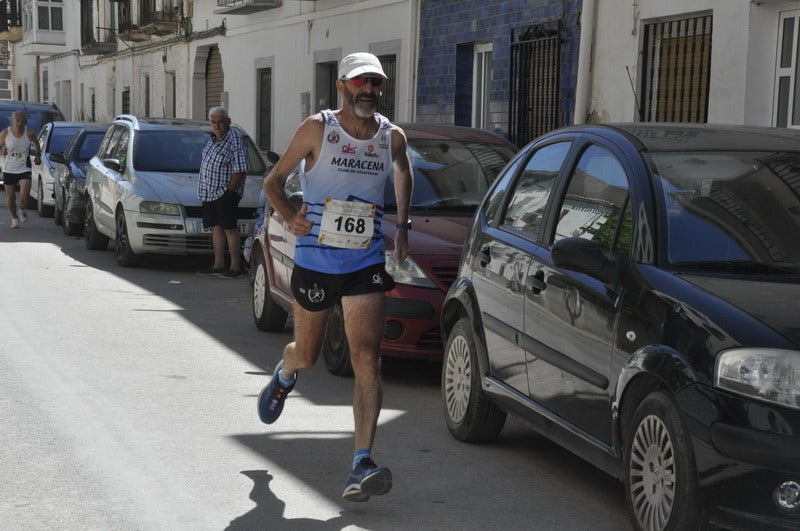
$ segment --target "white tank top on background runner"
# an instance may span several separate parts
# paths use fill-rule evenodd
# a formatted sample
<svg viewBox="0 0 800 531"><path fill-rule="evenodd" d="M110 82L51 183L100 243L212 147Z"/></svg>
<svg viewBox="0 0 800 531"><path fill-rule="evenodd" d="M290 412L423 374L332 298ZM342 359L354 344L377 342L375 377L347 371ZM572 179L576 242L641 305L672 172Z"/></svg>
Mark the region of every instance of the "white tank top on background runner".
<svg viewBox="0 0 800 531"><path fill-rule="evenodd" d="M300 166L304 201L308 206L307 218L315 224L310 233L297 239L295 249L295 263L305 268L325 273L336 274L350 273L385 261L385 244L381 224L384 202L384 192L389 176L393 174L391 143L391 124L388 119L376 113L379 123L376 135L369 140L360 140L349 135L341 126L331 110L323 110L322 114L325 124L320 155L312 168L306 172L302 160Z"/></svg>
<svg viewBox="0 0 800 531"><path fill-rule="evenodd" d="M14 135L10 126L7 130L5 145L7 152L3 166L3 172L11 174L23 174L31 171L27 164L30 146L30 141L27 129L24 129L23 136L19 138Z"/></svg>

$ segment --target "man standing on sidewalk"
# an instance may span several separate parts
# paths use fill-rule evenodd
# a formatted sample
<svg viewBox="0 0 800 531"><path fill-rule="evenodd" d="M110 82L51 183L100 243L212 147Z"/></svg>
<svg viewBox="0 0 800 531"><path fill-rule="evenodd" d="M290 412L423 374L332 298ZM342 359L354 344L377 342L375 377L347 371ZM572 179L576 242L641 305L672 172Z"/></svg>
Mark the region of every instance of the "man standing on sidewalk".
<svg viewBox="0 0 800 531"><path fill-rule="evenodd" d="M20 218L23 223L29 221L24 209L28 201L31 185L31 170L29 164L29 155L31 143L35 144L35 157L34 162L37 166L41 164L41 154L36 134L33 130L27 127L27 117L24 111L18 110L12 114L11 125L0 133L0 155L4 156L3 171L3 178L8 207L12 217L10 227L14 229L19 228ZM20 202L18 210L16 200L16 185L20 186Z"/></svg>
<svg viewBox="0 0 800 531"><path fill-rule="evenodd" d="M208 112L213 134L203 151L198 184L198 198L202 201L203 227L211 230L214 255L214 264L210 267L197 272L201 275L211 275L226 278L242 278L245 274L240 260L241 252L241 243L238 225L237 209L244 193L244 186L247 170L247 148L241 134L230 126L231 122L226 109L222 107L213 107ZM230 269L225 269L225 252L226 242L230 258Z"/></svg>

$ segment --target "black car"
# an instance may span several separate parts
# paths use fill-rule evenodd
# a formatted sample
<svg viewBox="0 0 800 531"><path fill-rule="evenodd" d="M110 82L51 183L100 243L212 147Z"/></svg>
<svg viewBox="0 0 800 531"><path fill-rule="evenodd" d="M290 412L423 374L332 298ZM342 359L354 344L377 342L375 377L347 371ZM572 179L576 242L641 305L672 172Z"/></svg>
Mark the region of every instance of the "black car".
<svg viewBox="0 0 800 531"><path fill-rule="evenodd" d="M55 164L51 159L51 154L62 154L68 143L80 129L93 123L89 122L55 121L44 124L39 132L38 139L41 152L41 165L31 165L31 198L37 202L37 211L41 217L52 217L55 212L55 201L54 178Z"/></svg>
<svg viewBox="0 0 800 531"><path fill-rule="evenodd" d="M100 123L87 124L73 135L62 153L52 153L51 160L54 164L54 192L55 202L54 223L62 225L65 235L79 235L83 233L85 213L85 204L84 200L86 177L86 170L90 160L97 152L109 125Z"/></svg>
<svg viewBox="0 0 800 531"><path fill-rule="evenodd" d="M529 422L535 429L624 482L631 523L638 529L696 529L709 521L735 528L800 528L800 252L800 131L736 126L634 123L567 127L547 134L528 145L506 166L477 211L462 256L459 276L449 291L442 314L442 330L446 343L441 386L447 425L456 439L473 442L497 437L509 412Z"/></svg>

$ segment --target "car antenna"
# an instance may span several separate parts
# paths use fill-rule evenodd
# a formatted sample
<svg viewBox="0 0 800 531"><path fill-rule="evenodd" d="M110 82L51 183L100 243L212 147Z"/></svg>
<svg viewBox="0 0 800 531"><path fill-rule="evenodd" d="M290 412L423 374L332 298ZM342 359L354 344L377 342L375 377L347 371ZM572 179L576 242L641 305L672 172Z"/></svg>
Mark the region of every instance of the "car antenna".
<svg viewBox="0 0 800 531"><path fill-rule="evenodd" d="M625 67L633 94L638 114L640 120L642 117L642 112L636 92L630 71L629 67L627 64Z"/></svg>

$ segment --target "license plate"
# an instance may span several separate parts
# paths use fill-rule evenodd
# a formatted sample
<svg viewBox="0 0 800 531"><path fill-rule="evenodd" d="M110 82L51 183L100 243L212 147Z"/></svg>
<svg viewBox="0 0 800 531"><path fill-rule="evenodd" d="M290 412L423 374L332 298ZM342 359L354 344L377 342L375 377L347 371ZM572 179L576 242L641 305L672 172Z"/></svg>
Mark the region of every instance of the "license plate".
<svg viewBox="0 0 800 531"><path fill-rule="evenodd" d="M238 226L240 234L244 236L250 236L252 232L253 224L254 223L240 222L239 221ZM204 227L202 221L197 222L197 233L210 233L212 229Z"/></svg>

